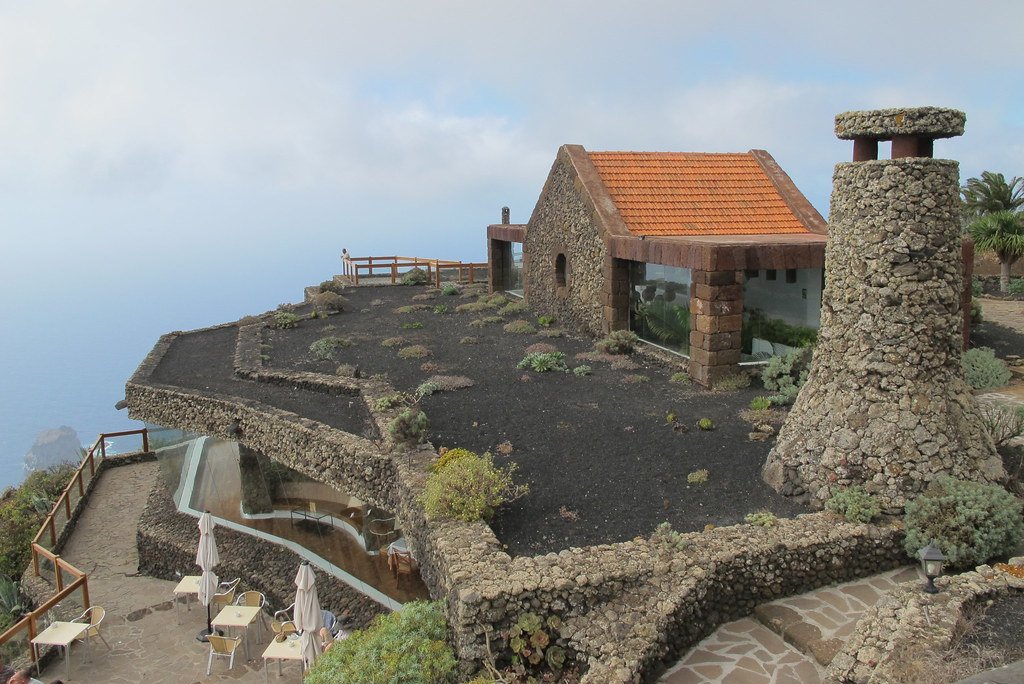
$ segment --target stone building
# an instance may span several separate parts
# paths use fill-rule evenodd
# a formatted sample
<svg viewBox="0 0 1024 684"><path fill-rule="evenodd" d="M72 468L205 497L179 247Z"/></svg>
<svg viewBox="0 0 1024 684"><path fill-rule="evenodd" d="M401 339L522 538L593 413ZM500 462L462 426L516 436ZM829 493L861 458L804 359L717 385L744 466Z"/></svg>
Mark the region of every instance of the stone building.
<svg viewBox="0 0 1024 684"><path fill-rule="evenodd" d="M763 150L726 154L690 153L589 152L579 145L561 146L528 224L511 224L505 209L502 223L487 227L491 289L524 295L535 309L555 316L560 321L595 334L630 328L645 340L689 358L691 378L706 386L736 372L741 363L762 361L813 340L818 328L827 224L770 155Z"/></svg>

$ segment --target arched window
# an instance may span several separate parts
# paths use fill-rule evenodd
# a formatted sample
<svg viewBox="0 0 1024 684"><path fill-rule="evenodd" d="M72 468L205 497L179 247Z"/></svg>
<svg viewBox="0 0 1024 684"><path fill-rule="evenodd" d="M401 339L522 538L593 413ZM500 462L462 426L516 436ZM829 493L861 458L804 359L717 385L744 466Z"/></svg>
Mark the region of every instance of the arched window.
<svg viewBox="0 0 1024 684"><path fill-rule="evenodd" d="M567 284L567 261L564 253L560 253L556 256L555 263L555 278L556 286L561 287L565 287Z"/></svg>

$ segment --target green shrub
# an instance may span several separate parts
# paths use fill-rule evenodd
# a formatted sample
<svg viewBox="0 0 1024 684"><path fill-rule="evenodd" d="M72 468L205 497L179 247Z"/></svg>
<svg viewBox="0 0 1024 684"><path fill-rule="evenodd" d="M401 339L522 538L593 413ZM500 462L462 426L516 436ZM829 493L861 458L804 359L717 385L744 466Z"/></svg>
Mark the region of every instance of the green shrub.
<svg viewBox="0 0 1024 684"><path fill-rule="evenodd" d="M453 461L429 475L421 499L428 519L450 518L470 522L490 519L500 504L512 501L527 493L528 489L525 485L515 485L512 478L517 466L513 463L504 469L496 467L489 453L482 456L464 456Z"/></svg>
<svg viewBox="0 0 1024 684"><path fill-rule="evenodd" d="M661 547L674 551L681 551L686 549L690 545L681 533L673 529L670 523L666 521L659 524L655 529L651 536L651 542Z"/></svg>
<svg viewBox="0 0 1024 684"><path fill-rule="evenodd" d="M388 434L395 442L409 444L421 443L425 438L426 432L429 426L429 421L424 413L413 408L408 408L403 411L388 424Z"/></svg>
<svg viewBox="0 0 1024 684"><path fill-rule="evenodd" d="M466 345L473 345L478 343L478 338L470 336L465 336L459 339L459 343Z"/></svg>
<svg viewBox="0 0 1024 684"><path fill-rule="evenodd" d="M341 295L331 291L325 291L317 294L312 297L312 304L317 312L338 312L343 311L349 302Z"/></svg>
<svg viewBox="0 0 1024 684"><path fill-rule="evenodd" d="M458 313L479 313L489 309L492 309L496 307L489 306L486 302L476 301L478 302L470 302L458 305L456 307L455 311Z"/></svg>
<svg viewBox="0 0 1024 684"><path fill-rule="evenodd" d="M636 334L630 331L622 330L617 330L610 333L604 338L595 343L595 348L601 352L611 354L627 354L632 352L635 348L638 338Z"/></svg>
<svg viewBox="0 0 1024 684"><path fill-rule="evenodd" d="M699 469L699 470L692 472L687 475L687 482L691 484L702 484L708 481L709 475L709 471L706 469Z"/></svg>
<svg viewBox="0 0 1024 684"><path fill-rule="evenodd" d="M77 465L64 464L44 470L37 470L30 473L18 488L4 492L0 499L0 573L16 580L20 579L31 558L31 543L50 507L50 503L56 500L70 480Z"/></svg>
<svg viewBox="0 0 1024 684"><path fill-rule="evenodd" d="M423 304L414 304L410 305L405 305L393 309L393 313L400 314L407 314L425 310L431 307L427 305Z"/></svg>
<svg viewBox="0 0 1024 684"><path fill-rule="evenodd" d="M274 313L272 326L277 329L286 329L298 327L299 317L295 314L289 311L278 311Z"/></svg>
<svg viewBox="0 0 1024 684"><path fill-rule="evenodd" d="M446 684L455 680L456 660L447 640L448 634L442 606L439 602L414 601L404 605L402 610L377 616L369 629L355 631L346 639L335 642L315 663L303 680L306 684Z"/></svg>
<svg viewBox="0 0 1024 684"><path fill-rule="evenodd" d="M352 345L351 339L329 336L318 339L309 346L310 353L316 358L320 360L332 360L336 350L348 347Z"/></svg>
<svg viewBox="0 0 1024 684"><path fill-rule="evenodd" d="M976 298L982 296L983 292L983 284L981 280L978 276L973 276L971 286L972 297Z"/></svg>
<svg viewBox="0 0 1024 684"><path fill-rule="evenodd" d="M777 521L777 517L769 511L761 511L748 514L744 517L746 523L758 526L767 527L772 527L776 525Z"/></svg>
<svg viewBox="0 0 1024 684"><path fill-rule="evenodd" d="M513 334L532 334L536 332L536 329L527 320L515 320L503 326L504 331Z"/></svg>
<svg viewBox="0 0 1024 684"><path fill-rule="evenodd" d="M722 378L714 382L714 389L717 391L732 391L748 387L751 383L751 378L747 373L740 371Z"/></svg>
<svg viewBox="0 0 1024 684"><path fill-rule="evenodd" d="M407 359L424 358L431 355L431 351L426 347L422 345L412 345L410 346L404 347L398 351L397 356L402 359Z"/></svg>
<svg viewBox="0 0 1024 684"><path fill-rule="evenodd" d="M857 485L836 492L828 499L825 505L828 509L837 513L850 522L868 523L882 514L882 506L877 498L864 490L861 486Z"/></svg>
<svg viewBox="0 0 1024 684"><path fill-rule="evenodd" d="M589 375L592 373L592 368L587 365L581 365L572 369L573 374L578 377L581 377Z"/></svg>
<svg viewBox="0 0 1024 684"><path fill-rule="evenodd" d="M423 323L418 321L414 322L410 322L402 324L402 329L419 329L423 328Z"/></svg>
<svg viewBox="0 0 1024 684"><path fill-rule="evenodd" d="M408 286L425 284L430 281L426 272L418 267L414 267L403 275L399 284Z"/></svg>
<svg viewBox="0 0 1024 684"><path fill-rule="evenodd" d="M508 634L508 643L511 654L511 669L516 677L514 681L537 682L546 682L557 681L567 658L566 649L557 643L557 636L562 625L561 619L556 615L551 615L545 620L531 611L518 615Z"/></svg>
<svg viewBox="0 0 1024 684"><path fill-rule="evenodd" d="M318 288L321 293L330 292L341 295L345 292L346 287L344 283L333 280L325 280L319 284Z"/></svg>
<svg viewBox="0 0 1024 684"><path fill-rule="evenodd" d="M443 286L441 290L441 294L447 296L454 296L460 294L460 289L457 285L452 283L448 283Z"/></svg>
<svg viewBox="0 0 1024 684"><path fill-rule="evenodd" d="M1000 486L957 480L948 476L941 476L930 484L928 490L906 504L904 520L906 531L904 547L909 555L916 557L918 550L933 541L945 555L951 568L969 568L1012 552L1024 534L1024 521L1022 517L1022 502Z"/></svg>
<svg viewBox="0 0 1024 684"><path fill-rule="evenodd" d="M757 411L766 410L772 407L772 402L768 397L762 396L758 396L751 400L750 405L750 409Z"/></svg>
<svg viewBox="0 0 1024 684"><path fill-rule="evenodd" d="M494 294L481 296L480 301L484 302L491 308L500 308L509 302L508 298L504 295L500 293L492 293Z"/></svg>
<svg viewBox="0 0 1024 684"><path fill-rule="evenodd" d="M1008 290L1009 294L1016 295L1024 295L1024 278L1015 278L1010 281L1008 286Z"/></svg>
<svg viewBox="0 0 1024 684"><path fill-rule="evenodd" d="M445 304L438 304L433 307L433 313L438 315L445 314L448 310L448 306Z"/></svg>
<svg viewBox="0 0 1024 684"><path fill-rule="evenodd" d="M425 381L418 386L415 393L418 398L431 395L439 391L439 386L435 383L429 381Z"/></svg>
<svg viewBox="0 0 1024 684"><path fill-rule="evenodd" d="M381 346L386 347L392 347L401 345L405 343L405 338L399 336L392 337L382 340Z"/></svg>
<svg viewBox="0 0 1024 684"><path fill-rule="evenodd" d="M640 374L628 374L622 377L622 382L625 384L640 384L649 382L651 380L648 376Z"/></svg>
<svg viewBox="0 0 1024 684"><path fill-rule="evenodd" d="M404 400L402 396L397 394L393 394L378 398L373 403L373 410L379 413L390 410L403 404Z"/></svg>
<svg viewBox="0 0 1024 684"><path fill-rule="evenodd" d="M566 372L569 370L564 360L565 356L562 352L555 351L547 353L541 352L528 353L517 365L517 369L529 369L541 373L553 371Z"/></svg>
<svg viewBox="0 0 1024 684"><path fill-rule="evenodd" d="M697 422L697 426L700 430L705 431L710 431L714 429L713 421L709 418L703 417L705 418L700 418Z"/></svg>
<svg viewBox="0 0 1024 684"><path fill-rule="evenodd" d="M554 316L546 315L540 315L537 319L537 323L541 326L546 328L551 326L556 322L556 318Z"/></svg>
<svg viewBox="0 0 1024 684"><path fill-rule="evenodd" d="M1013 406L992 404L987 402L979 402L980 413L983 425L997 446L1003 446L1016 437L1024 436L1024 405Z"/></svg>
<svg viewBox="0 0 1024 684"><path fill-rule="evenodd" d="M499 316L486 316L479 319L475 319L469 323L470 327L474 327L479 328L500 323L504 320Z"/></svg>
<svg viewBox="0 0 1024 684"><path fill-rule="evenodd" d="M761 377L765 388L776 392L769 398L773 405L788 405L794 402L809 373L813 352L812 347L804 347L780 356L772 357L762 370Z"/></svg>
<svg viewBox="0 0 1024 684"><path fill-rule="evenodd" d="M470 378L465 376L449 375L432 375L427 381L435 386L435 391L449 392L471 387L476 383Z"/></svg>
<svg viewBox="0 0 1024 684"><path fill-rule="evenodd" d="M538 332L538 335L549 338L559 338L565 336L565 332L561 329L547 328Z"/></svg>
<svg viewBox="0 0 1024 684"><path fill-rule="evenodd" d="M502 315L509 315L527 312L529 309L528 305L524 302L520 301L513 301L515 302L510 302L499 309L499 313Z"/></svg>
<svg viewBox="0 0 1024 684"><path fill-rule="evenodd" d="M670 382L674 383L683 384L691 384L692 381L689 375L686 371L680 371L673 374L670 378Z"/></svg>
<svg viewBox="0 0 1024 684"><path fill-rule="evenodd" d="M431 466L431 470L436 472L442 469L452 463L463 458L470 457L476 458L477 454L467 449L461 448L453 448L445 451Z"/></svg>
<svg viewBox="0 0 1024 684"><path fill-rule="evenodd" d="M983 321L983 312L981 304L976 300L971 300L970 321L971 325L980 325Z"/></svg>
<svg viewBox="0 0 1024 684"><path fill-rule="evenodd" d="M1008 383L1012 376L1004 361L996 357L993 350L987 347L975 347L964 352L962 356L962 365L967 383L974 389L990 389L1004 386Z"/></svg>

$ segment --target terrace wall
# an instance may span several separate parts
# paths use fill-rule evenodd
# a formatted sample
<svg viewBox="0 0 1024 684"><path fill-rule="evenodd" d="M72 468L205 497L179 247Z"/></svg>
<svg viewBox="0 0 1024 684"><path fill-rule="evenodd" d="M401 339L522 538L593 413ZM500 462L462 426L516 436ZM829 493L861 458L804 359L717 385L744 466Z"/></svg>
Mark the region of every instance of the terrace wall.
<svg viewBox="0 0 1024 684"><path fill-rule="evenodd" d="M799 516L770 528L743 525L681 536L686 548L675 551L656 541L639 539L623 543L570 549L535 557L509 557L487 524L427 520L420 501L433 451L429 444L403 452L385 440L375 443L255 402L147 384L147 379L170 343L164 338L128 384L126 394L132 415L165 425L239 441L320 481L397 513L432 596L445 602L457 654L467 674L491 653L499 656L506 648L503 635L522 612L561 616L563 624L555 642L576 653L588 682L636 682L657 671L661 662L678 656L721 623L749 613L758 603L878 572L905 562L898 527L847 524L825 513ZM153 501L153 512L139 528L140 557L148 571L164 577L191 561L178 541L185 530ZM269 548L239 553L240 563L233 573L252 578L264 574L287 576L296 559L277 559L269 570L259 570L263 557L276 558ZM380 381L358 380L359 392L384 435L392 413L373 410L375 399L394 390ZM335 377L323 376L322 386L309 374L297 374L311 390L331 391ZM288 377L263 378L257 366L248 368L249 377L282 383ZM241 429L241 435L226 432L233 420ZM170 493L153 493L170 506ZM266 584L271 595L282 589ZM236 358L253 358L242 350ZM188 539L195 537L188 521ZM242 335L238 347L249 344Z"/></svg>

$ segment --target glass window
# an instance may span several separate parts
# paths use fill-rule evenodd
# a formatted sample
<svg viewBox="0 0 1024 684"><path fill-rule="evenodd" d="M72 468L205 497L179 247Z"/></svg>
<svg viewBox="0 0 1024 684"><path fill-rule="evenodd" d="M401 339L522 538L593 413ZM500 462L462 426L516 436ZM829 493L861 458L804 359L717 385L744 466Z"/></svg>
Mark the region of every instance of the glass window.
<svg viewBox="0 0 1024 684"><path fill-rule="evenodd" d="M522 268L523 266L523 244L518 242L511 242L511 268L507 291L512 294L522 297L524 293Z"/></svg>
<svg viewBox="0 0 1024 684"><path fill-rule="evenodd" d="M685 356L689 356L690 318L689 302L692 278L690 269L640 262L630 262L630 314L631 328L640 338Z"/></svg>
<svg viewBox="0 0 1024 684"><path fill-rule="evenodd" d="M815 343L820 322L820 315L823 269L786 269L785 279L759 278L748 272L744 286L744 309L742 333L742 362L764 361L774 356L780 356L794 349Z"/></svg>

